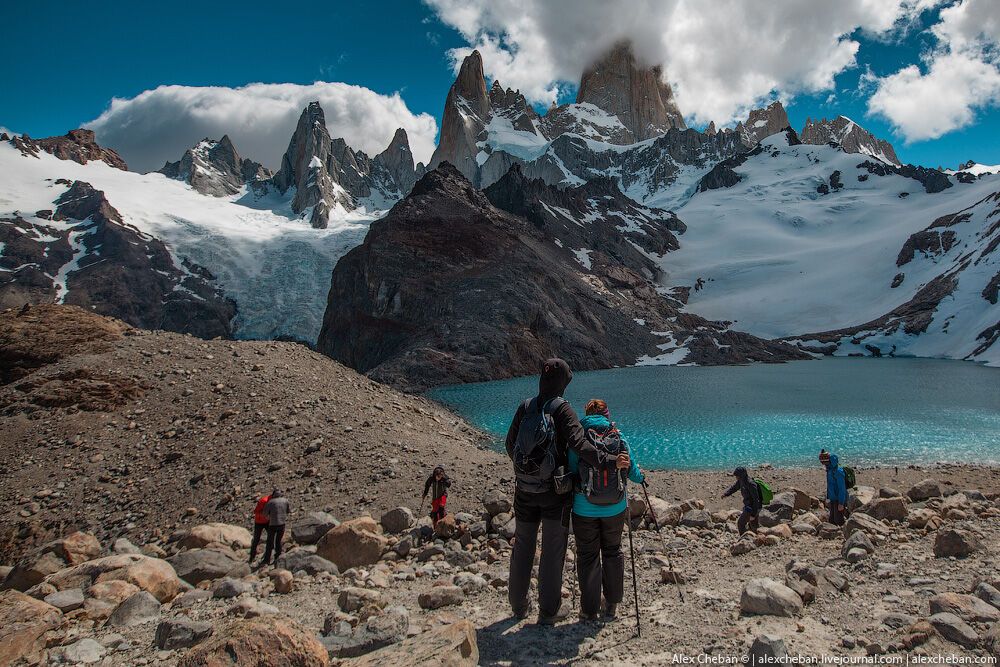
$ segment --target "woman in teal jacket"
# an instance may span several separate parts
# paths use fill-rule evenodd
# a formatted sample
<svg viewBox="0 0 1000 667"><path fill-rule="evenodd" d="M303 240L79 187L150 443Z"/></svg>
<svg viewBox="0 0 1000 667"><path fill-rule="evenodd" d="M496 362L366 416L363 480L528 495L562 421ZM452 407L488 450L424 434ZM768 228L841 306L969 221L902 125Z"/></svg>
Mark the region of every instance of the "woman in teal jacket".
<svg viewBox="0 0 1000 667"><path fill-rule="evenodd" d="M581 620L597 620L601 610L602 590L605 602L604 615L613 620L624 593L624 555L621 548L623 527L627 516L627 494L623 492L621 501L613 504L601 505L591 503L584 491L582 481L578 484L573 501L573 529L576 542L578 575L581 594ZM586 432L592 431L602 435L615 428L605 401L593 398L586 406L586 416L580 422ZM645 478L633 459L629 458L627 478L633 482L641 484ZM578 475L580 468L579 457L570 449L568 462L571 472Z"/></svg>

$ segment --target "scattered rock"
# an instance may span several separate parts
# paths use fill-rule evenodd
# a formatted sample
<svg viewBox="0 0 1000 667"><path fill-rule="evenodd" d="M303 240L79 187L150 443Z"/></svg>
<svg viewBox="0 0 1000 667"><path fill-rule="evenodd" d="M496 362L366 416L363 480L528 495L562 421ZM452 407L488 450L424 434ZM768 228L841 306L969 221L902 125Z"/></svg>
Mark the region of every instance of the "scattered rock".
<svg viewBox="0 0 1000 667"><path fill-rule="evenodd" d="M864 558L875 552L875 547L865 532L857 530L848 537L843 544L841 552L842 556L850 562L855 562ZM851 559L850 554L852 550L859 550L863 553L859 557L855 556L855 560Z"/></svg>
<svg viewBox="0 0 1000 667"><path fill-rule="evenodd" d="M386 603L382 595L378 592L358 587L348 587L341 591L338 598L338 605L341 610L345 612L354 612L366 606L373 606L379 608L385 607Z"/></svg>
<svg viewBox="0 0 1000 667"><path fill-rule="evenodd" d="M931 615L928 620L935 630L945 639L970 649L975 648L979 640L979 636L974 629L953 613L944 612Z"/></svg>
<svg viewBox="0 0 1000 667"><path fill-rule="evenodd" d="M870 509L870 513L877 519L885 521L904 521L907 517L907 504L905 500L901 495L894 497L884 497L877 500L873 503Z"/></svg>
<svg viewBox="0 0 1000 667"><path fill-rule="evenodd" d="M799 614L802 610L803 604L801 598L790 588L771 579L765 578L755 578L746 583L742 592L740 603L741 613L748 614L784 616L793 616Z"/></svg>
<svg viewBox="0 0 1000 667"><path fill-rule="evenodd" d="M106 624L110 627L131 627L155 620L159 618L161 605L155 597L146 591L139 591L120 603L107 620Z"/></svg>
<svg viewBox="0 0 1000 667"><path fill-rule="evenodd" d="M981 542L975 535L968 531L960 529L946 529L938 532L935 539L933 551L936 558L950 557L965 558L981 548Z"/></svg>
<svg viewBox="0 0 1000 667"><path fill-rule="evenodd" d="M253 618L276 615L281 612L274 606L261 602L255 598L249 597L243 597L234 604L228 607L226 611L227 615L244 617L245 618Z"/></svg>
<svg viewBox="0 0 1000 667"><path fill-rule="evenodd" d="M907 493L908 497L913 501L922 501L942 496L938 482L932 479L925 479L912 486Z"/></svg>
<svg viewBox="0 0 1000 667"><path fill-rule="evenodd" d="M681 525L698 528L708 527L712 522L711 515L708 511L700 509L693 509L683 513L681 520Z"/></svg>
<svg viewBox="0 0 1000 667"><path fill-rule="evenodd" d="M434 527L434 532L436 536L445 539L449 539L456 535L457 529L457 523L454 515L447 515L441 519L438 520Z"/></svg>
<svg viewBox="0 0 1000 667"><path fill-rule="evenodd" d="M445 606L461 604L465 597L463 590L457 586L451 585L435 586L430 589L419 594L418 599L418 603L421 608L431 610L440 608Z"/></svg>
<svg viewBox="0 0 1000 667"><path fill-rule="evenodd" d="M380 524L387 533L396 534L402 533L407 531L415 525L415 519L411 509L404 507L397 507L381 515Z"/></svg>
<svg viewBox="0 0 1000 667"><path fill-rule="evenodd" d="M100 557L102 549L100 543L93 534L77 531L48 545L47 549L52 551L68 565L76 565Z"/></svg>
<svg viewBox="0 0 1000 667"><path fill-rule="evenodd" d="M988 583L984 582L980 582L974 589L974 595L997 609L1000 609L1000 590Z"/></svg>
<svg viewBox="0 0 1000 667"><path fill-rule="evenodd" d="M90 664L98 662L106 654L106 649L102 644L91 638L83 638L71 644L61 647L55 652L62 662L73 664Z"/></svg>
<svg viewBox="0 0 1000 667"><path fill-rule="evenodd" d="M767 658L781 658L787 656L787 649L782 637L774 635L766 635L762 634L755 637L748 651L747 655L749 664L756 665L760 660L762 665Z"/></svg>
<svg viewBox="0 0 1000 667"><path fill-rule="evenodd" d="M203 581L213 581L227 576L234 577L247 576L251 572L244 558L227 549L206 548L183 551L167 560L173 567L179 577L190 584L195 585Z"/></svg>
<svg viewBox="0 0 1000 667"><path fill-rule="evenodd" d="M406 639L409 629L409 613L403 606L397 606L388 608L384 614L371 616L350 634L345 636L335 634L324 637L320 640L327 649L331 657L343 658L360 656L396 643Z"/></svg>
<svg viewBox="0 0 1000 667"><path fill-rule="evenodd" d="M858 531L862 531L870 536L887 536L891 534L891 528L880 520L861 512L855 512L848 518L843 527L842 532L844 536L849 536Z"/></svg>
<svg viewBox="0 0 1000 667"><path fill-rule="evenodd" d="M213 630L211 623L191 620L186 618L175 618L161 621L156 630L154 643L160 650L172 650L191 647L200 642L211 635Z"/></svg>
<svg viewBox="0 0 1000 667"><path fill-rule="evenodd" d="M506 495L494 490L487 492L483 499L484 507L491 518L500 514L510 512L512 508L511 502Z"/></svg>
<svg viewBox="0 0 1000 667"><path fill-rule="evenodd" d="M293 572L303 571L312 576L324 572L334 575L339 575L339 570L335 564L319 556L313 551L298 547L283 553L276 563L277 567Z"/></svg>
<svg viewBox="0 0 1000 667"><path fill-rule="evenodd" d="M880 620L881 624L892 629L898 629L911 626L918 620L912 616L902 613L890 613L884 615Z"/></svg>
<svg viewBox="0 0 1000 667"><path fill-rule="evenodd" d="M183 656L178 663L179 667L220 667L226 665L239 665L249 667L265 667L282 665L300 667L326 667L328 663L327 651L312 633L289 619L251 619L237 621L214 632L212 637L204 641Z"/></svg>
<svg viewBox="0 0 1000 667"><path fill-rule="evenodd" d="M212 588L213 597L225 599L238 597L253 590L253 586L248 582L241 580L227 577L217 581Z"/></svg>
<svg viewBox="0 0 1000 667"><path fill-rule="evenodd" d="M287 594L292 592L294 584L294 579L293 575L290 571L283 569L275 569L268 573L274 587L274 592L281 594Z"/></svg>
<svg viewBox="0 0 1000 667"><path fill-rule="evenodd" d="M1000 610L976 596L950 592L937 594L929 600L931 614L946 612L955 614L967 622L990 622L1000 620Z"/></svg>
<svg viewBox="0 0 1000 667"><path fill-rule="evenodd" d="M44 602L55 607L64 613L83 607L84 603L84 595L82 590L78 588L73 588L55 592L48 595L44 598Z"/></svg>
<svg viewBox="0 0 1000 667"><path fill-rule="evenodd" d="M339 525L339 521L330 514L323 512L311 512L292 524L291 528L292 536L296 543L306 545L316 544L327 532Z"/></svg>
<svg viewBox="0 0 1000 667"><path fill-rule="evenodd" d="M476 639L476 630L472 623L464 619L450 624L437 626L433 629L401 642L354 659L349 664L353 667L382 667L387 664L396 667L416 667L426 665L440 665L444 667L473 667L479 663L479 652Z"/></svg>

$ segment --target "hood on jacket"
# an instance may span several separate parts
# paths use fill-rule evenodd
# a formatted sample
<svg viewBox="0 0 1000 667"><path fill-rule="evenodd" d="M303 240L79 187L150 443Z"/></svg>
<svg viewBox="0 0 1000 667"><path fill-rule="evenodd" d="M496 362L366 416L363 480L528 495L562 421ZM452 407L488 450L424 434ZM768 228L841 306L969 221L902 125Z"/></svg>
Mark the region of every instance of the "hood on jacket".
<svg viewBox="0 0 1000 667"><path fill-rule="evenodd" d="M741 466L736 468L732 474L736 477L740 479L745 479L749 476L746 468Z"/></svg>
<svg viewBox="0 0 1000 667"><path fill-rule="evenodd" d="M551 358L544 361L539 379L539 398L548 399L562 396L566 388L571 381L573 376L572 372L567 362L559 358Z"/></svg>
<svg viewBox="0 0 1000 667"><path fill-rule="evenodd" d="M837 454L830 453L829 463L828 468L835 469L839 467L839 458Z"/></svg>
<svg viewBox="0 0 1000 667"><path fill-rule="evenodd" d="M594 415L587 415L581 419L581 424L584 429L594 429L598 431L603 431L609 429L612 425L609 419L603 415L596 414Z"/></svg>

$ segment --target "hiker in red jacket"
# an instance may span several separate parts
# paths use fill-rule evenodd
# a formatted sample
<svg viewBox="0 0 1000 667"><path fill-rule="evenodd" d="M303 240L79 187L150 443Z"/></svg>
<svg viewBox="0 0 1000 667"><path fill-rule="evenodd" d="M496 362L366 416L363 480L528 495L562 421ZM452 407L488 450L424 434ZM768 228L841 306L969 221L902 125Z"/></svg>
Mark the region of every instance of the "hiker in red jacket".
<svg viewBox="0 0 1000 667"><path fill-rule="evenodd" d="M262 537L268 526L269 522L268 518L264 511L267 504L270 499L270 495L265 495L258 500L255 506L253 514L254 526L249 558L248 562L252 564L256 557L257 550Z"/></svg>
<svg viewBox="0 0 1000 667"><path fill-rule="evenodd" d="M446 515L446 509L447 495L451 482L442 466L437 466L426 480L421 503L425 500L429 492L431 496L431 506L432 510L430 516L435 527L438 521Z"/></svg>

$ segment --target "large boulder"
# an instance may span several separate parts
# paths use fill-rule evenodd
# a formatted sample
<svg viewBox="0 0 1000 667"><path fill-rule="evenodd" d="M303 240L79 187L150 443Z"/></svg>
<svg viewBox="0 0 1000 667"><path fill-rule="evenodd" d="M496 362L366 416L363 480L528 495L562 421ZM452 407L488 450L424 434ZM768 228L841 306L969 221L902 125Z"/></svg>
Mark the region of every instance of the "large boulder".
<svg viewBox="0 0 1000 667"><path fill-rule="evenodd" d="M786 566L785 584L799 595L806 604L811 603L821 593L833 593L844 592L849 589L849 583L846 577L836 568L812 565L799 561L791 561Z"/></svg>
<svg viewBox="0 0 1000 667"><path fill-rule="evenodd" d="M328 531L339 525L339 521L329 513L316 511L308 513L291 525L292 536L296 543L308 545L316 544Z"/></svg>
<svg viewBox="0 0 1000 667"><path fill-rule="evenodd" d="M652 522L652 517L655 513L656 521L660 526L677 526L680 522L683 512L680 507L655 496L649 496L649 501L651 513L649 518Z"/></svg>
<svg viewBox="0 0 1000 667"><path fill-rule="evenodd" d="M76 566L64 569L48 577L46 581L60 590L72 587L80 587L83 582L87 585L117 580L128 582L142 590L148 592L161 602L172 600L181 590L183 585L173 567L167 561L138 554L119 554L88 561Z"/></svg>
<svg viewBox="0 0 1000 667"><path fill-rule="evenodd" d="M227 546L233 549L249 549L252 539L250 532L243 527L221 523L210 523L195 526L180 540L179 544L182 548L191 549L203 548L212 544L217 544Z"/></svg>
<svg viewBox="0 0 1000 667"><path fill-rule="evenodd" d="M802 611L803 603L798 594L790 588L769 578L756 578L751 580L745 585L741 595L740 605L741 613L747 614L783 616L793 616L798 614Z"/></svg>
<svg viewBox="0 0 1000 667"><path fill-rule="evenodd" d="M377 563L388 546L388 540L381 532L380 526L370 517L362 517L343 523L327 532L317 543L317 555L333 563L342 571L355 567Z"/></svg>
<svg viewBox="0 0 1000 667"><path fill-rule="evenodd" d="M380 593L376 591L358 587L348 587L341 590L338 599L338 605L341 610L348 613L357 611L367 606L381 609L386 606L386 601Z"/></svg>
<svg viewBox="0 0 1000 667"><path fill-rule="evenodd" d="M870 513L877 519L884 521L904 521L907 517L907 504L903 496L880 498L874 501L870 507Z"/></svg>
<svg viewBox="0 0 1000 667"><path fill-rule="evenodd" d="M974 595L985 602L997 609L1000 610L1000 590L989 583L985 582L979 582L974 589Z"/></svg>
<svg viewBox="0 0 1000 667"><path fill-rule="evenodd" d="M797 511L803 511L808 510L812 507L813 499L808 493L797 488L791 487L784 493L789 493L793 495L793 508Z"/></svg>
<svg viewBox="0 0 1000 667"><path fill-rule="evenodd" d="M435 665L439 667L473 667L479 663L479 652L477 644L475 626L469 621L463 619L451 624L438 626L433 629L401 642L342 663L346 667L382 667L387 664L396 667L418 667L426 665Z"/></svg>
<svg viewBox="0 0 1000 667"><path fill-rule="evenodd" d="M391 534L399 534L407 531L415 525L415 519L412 511L408 508L400 506L393 509L385 513L381 516L380 523L384 530Z"/></svg>
<svg viewBox="0 0 1000 667"><path fill-rule="evenodd" d="M77 531L47 545L45 549L54 553L69 565L76 565L100 557L102 550L100 543L94 535L81 531Z"/></svg>
<svg viewBox="0 0 1000 667"><path fill-rule="evenodd" d="M57 591L48 595L44 598L44 602L57 608L63 613L67 613L76 609L83 607L85 599L82 589L76 588L71 588L61 591Z"/></svg>
<svg viewBox="0 0 1000 667"><path fill-rule="evenodd" d="M859 530L851 534L845 541L842 547L842 556L846 558L851 550L860 548L870 555L875 552L875 547L866 533Z"/></svg>
<svg viewBox="0 0 1000 667"><path fill-rule="evenodd" d="M45 580L48 576L60 571L66 567L65 562L52 552L45 552L25 559L15 565L5 578L0 589L11 589L23 592Z"/></svg>
<svg viewBox="0 0 1000 667"><path fill-rule="evenodd" d="M702 509L691 509L683 514L681 520L681 524L688 527L703 528L710 526L712 522L711 513Z"/></svg>
<svg viewBox="0 0 1000 667"><path fill-rule="evenodd" d="M907 493L908 497L913 501L918 502L942 496L940 486L936 480L930 479L925 479L912 486Z"/></svg>
<svg viewBox="0 0 1000 667"><path fill-rule="evenodd" d="M788 655L786 646L782 637L775 635L758 635L753 641L747 653L747 662L753 665L762 664L768 664L768 659L775 658L783 658Z"/></svg>
<svg viewBox="0 0 1000 667"><path fill-rule="evenodd" d="M983 547L978 537L968 531L960 529L945 529L938 532L935 539L933 551L936 558L951 557L964 558Z"/></svg>
<svg viewBox="0 0 1000 667"><path fill-rule="evenodd" d="M326 667L329 663L327 651L312 633L291 620L269 617L240 620L216 631L211 638L204 641L183 656L178 663L179 667L227 667L233 665L244 667Z"/></svg>
<svg viewBox="0 0 1000 667"><path fill-rule="evenodd" d="M919 529L932 529L940 527L941 519L939 515L935 510L926 507L909 510L907 517L907 522L910 528Z"/></svg>
<svg viewBox="0 0 1000 667"><path fill-rule="evenodd" d="M249 574L249 566L243 558L228 549L203 548L183 551L171 557L169 561L180 578L193 586L203 581L211 581L225 577L241 577Z"/></svg>
<svg viewBox="0 0 1000 667"><path fill-rule="evenodd" d="M506 495L495 490L487 492L483 499L484 507L490 518L510 511L512 507L510 499Z"/></svg>
<svg viewBox="0 0 1000 667"><path fill-rule="evenodd" d="M61 611L52 606L15 590L7 590L0 593L0 665L12 665L22 660L30 664L36 663L45 647L44 633L60 627L62 619Z"/></svg>
<svg viewBox="0 0 1000 667"><path fill-rule="evenodd" d="M1000 610L976 596L951 592L947 592L933 596L929 602L931 614L946 612L955 614L967 622L991 622L1000 620Z"/></svg>
<svg viewBox="0 0 1000 667"><path fill-rule="evenodd" d="M864 507L868 506L877 497L877 492L875 488L868 486L858 486L849 491L849 496L847 506L848 511L852 513L859 510Z"/></svg>
<svg viewBox="0 0 1000 667"><path fill-rule="evenodd" d="M302 548L294 548L282 554L277 563L277 567L293 572L303 571L310 575L315 575L321 572L325 572L336 576L340 572L335 564L319 556L313 551Z"/></svg>
<svg viewBox="0 0 1000 667"><path fill-rule="evenodd" d="M146 591L139 591L120 603L107 620L106 625L112 627L130 627L159 619L161 605L156 598Z"/></svg>
<svg viewBox="0 0 1000 667"><path fill-rule="evenodd" d="M931 615L928 620L937 632L945 639L969 649L975 648L979 641L979 637L975 630L954 613L944 612Z"/></svg>

